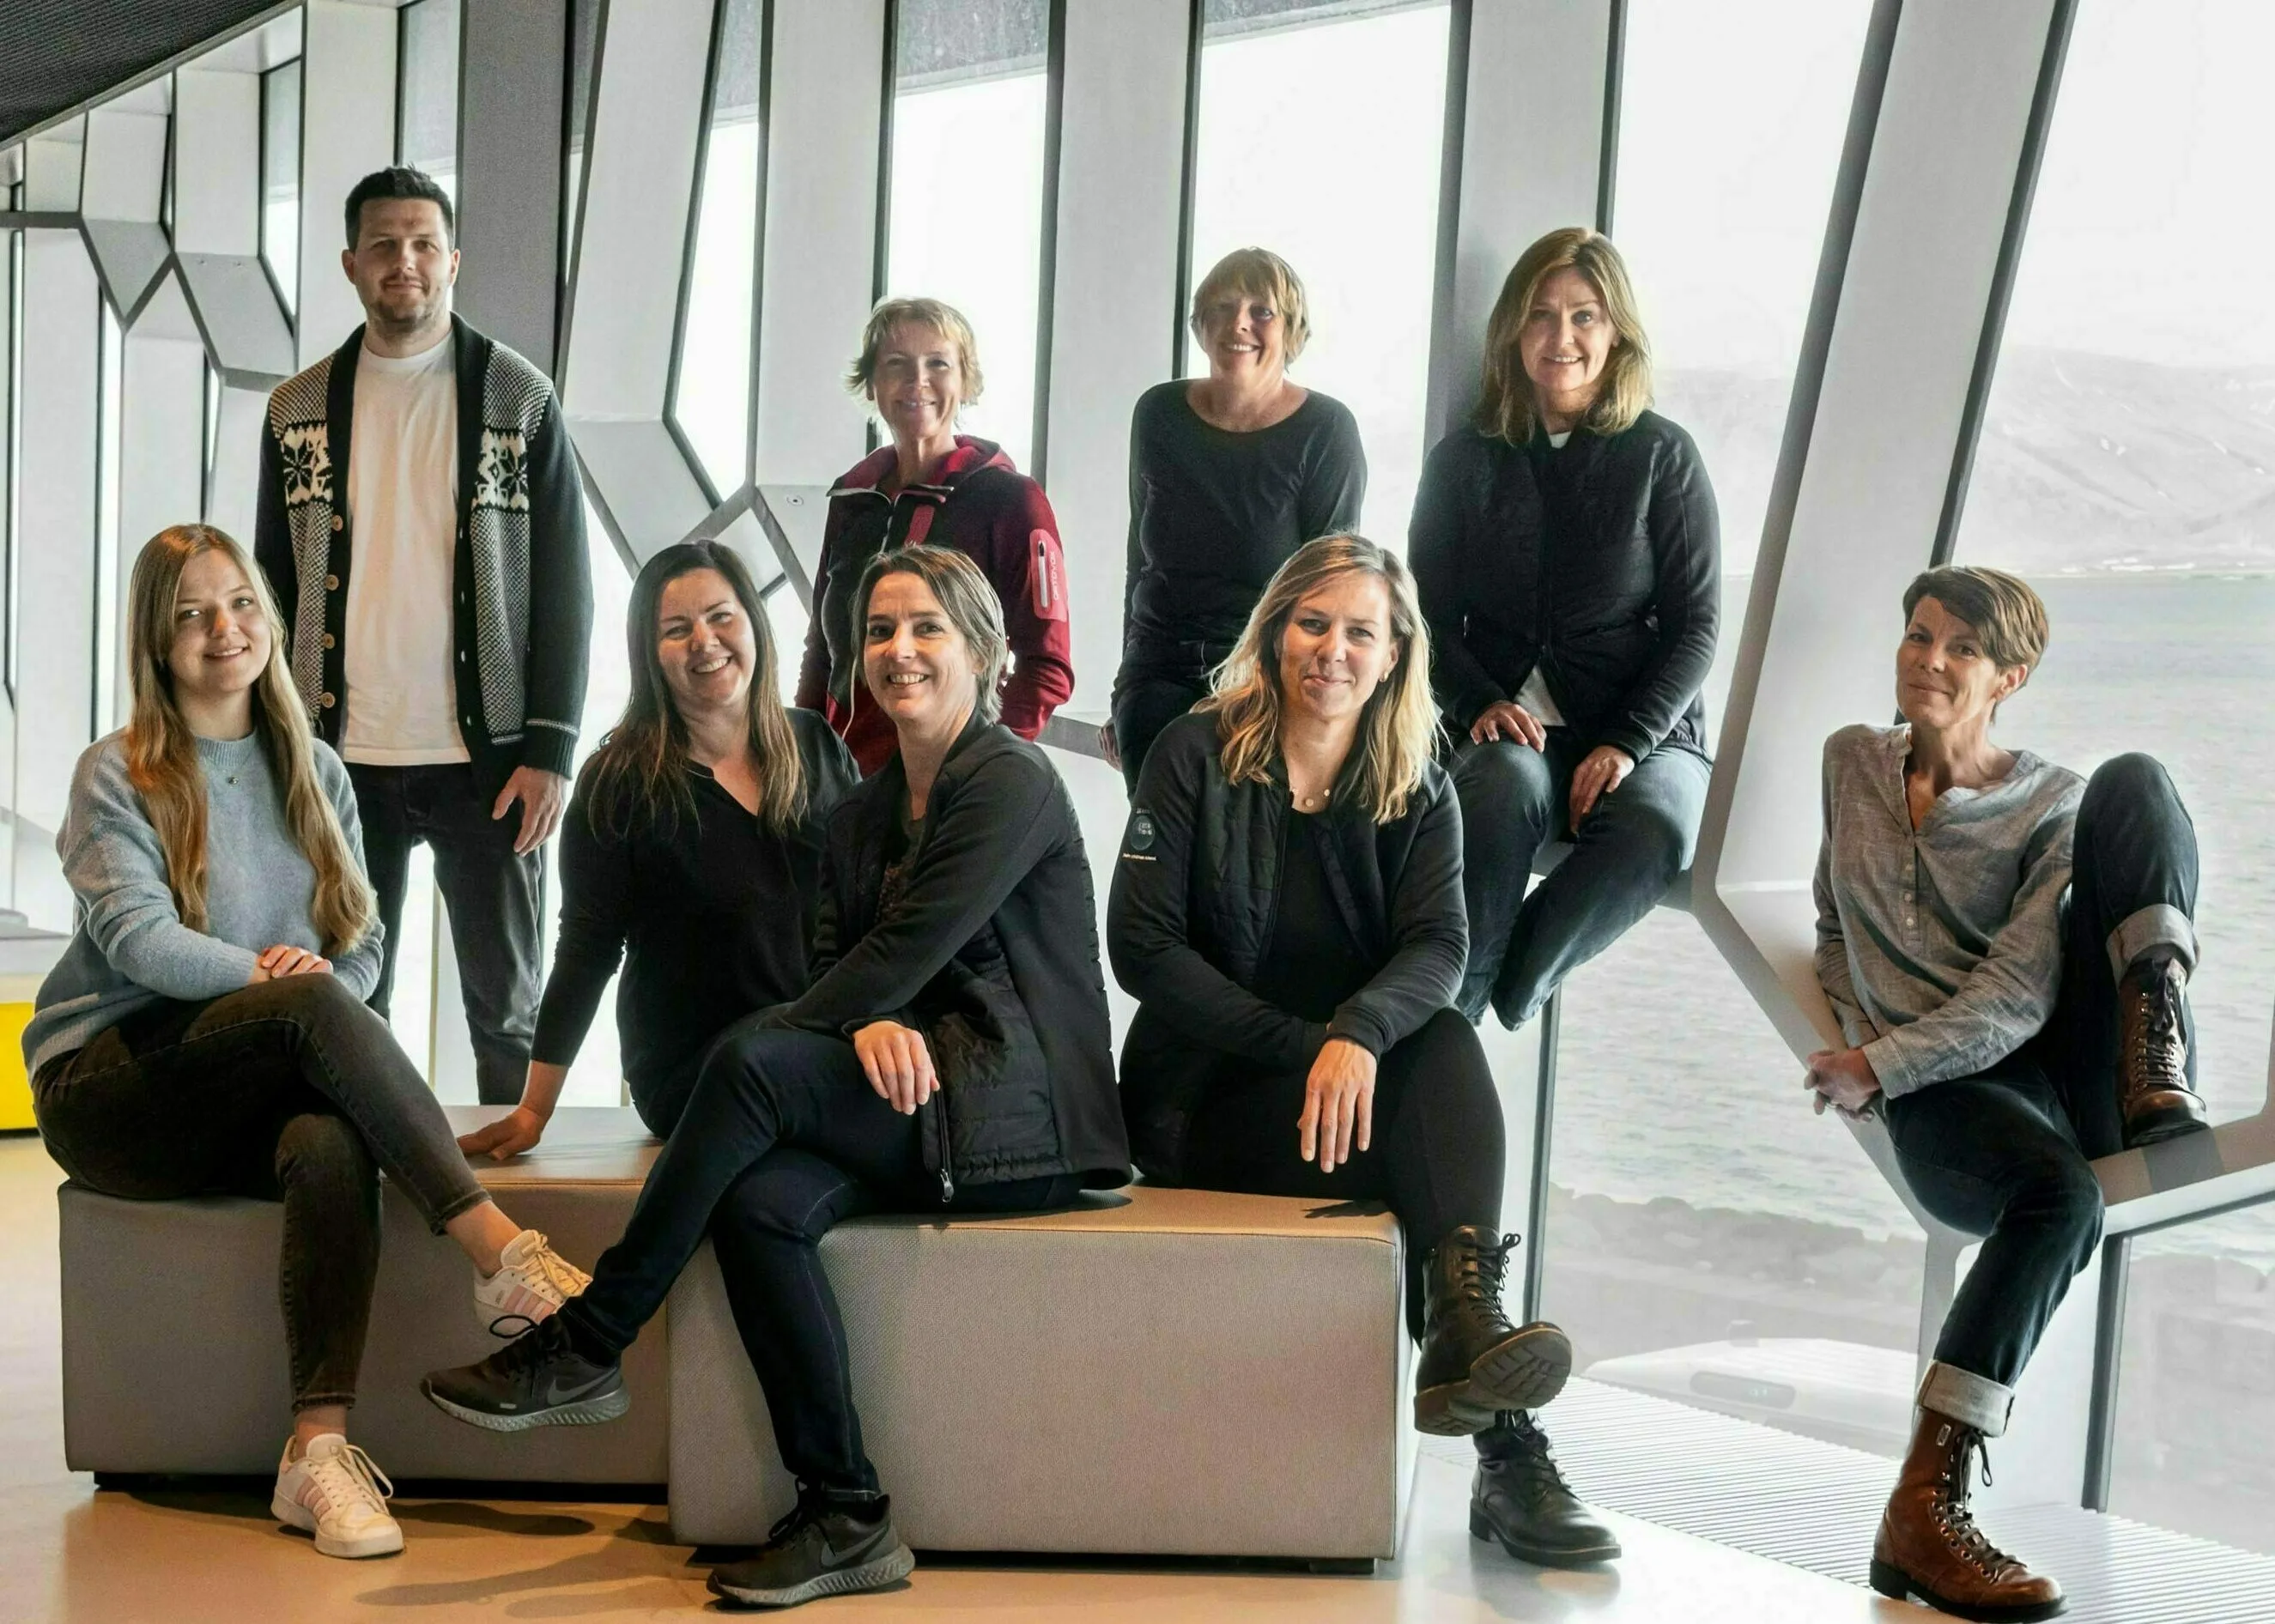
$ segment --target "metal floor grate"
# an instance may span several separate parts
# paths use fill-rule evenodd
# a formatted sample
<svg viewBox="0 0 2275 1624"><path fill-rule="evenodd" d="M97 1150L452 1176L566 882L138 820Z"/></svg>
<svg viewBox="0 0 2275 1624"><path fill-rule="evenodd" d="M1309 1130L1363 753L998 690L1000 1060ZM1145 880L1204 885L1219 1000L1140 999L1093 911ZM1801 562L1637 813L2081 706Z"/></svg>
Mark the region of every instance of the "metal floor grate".
<svg viewBox="0 0 2275 1624"><path fill-rule="evenodd" d="M1595 1382L1575 1379L1545 1417L1568 1476L1583 1498L1629 1515L1862 1587L1878 1518L1893 1477L1893 1461ZM2275 1560L2069 1506L1989 1510L1982 1519L1992 1536L2061 1580L2070 1598L2067 1624L2275 1624ZM1475 1456L1466 1440L1424 1439L1427 1452L1464 1464Z"/></svg>

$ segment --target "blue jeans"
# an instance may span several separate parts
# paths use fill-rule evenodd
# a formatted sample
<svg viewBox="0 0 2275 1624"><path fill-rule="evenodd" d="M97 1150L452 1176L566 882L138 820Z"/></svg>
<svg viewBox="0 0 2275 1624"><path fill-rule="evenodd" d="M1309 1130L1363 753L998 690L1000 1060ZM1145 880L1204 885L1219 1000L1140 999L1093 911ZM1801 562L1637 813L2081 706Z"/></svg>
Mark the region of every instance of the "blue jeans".
<svg viewBox="0 0 2275 1624"><path fill-rule="evenodd" d="M1464 829L1464 894L1470 933L1470 956L1458 1007L1474 1023L1490 1005L1512 1031L1534 1016L1569 971L1599 954L1654 908L1691 859L1712 770L1706 758L1678 745L1663 746L1643 759L1617 790L1602 797L1576 832L1569 824L1569 791L1574 772L1589 752L1567 729L1553 728L1543 752L1513 742L1462 743L1451 768ZM1527 895L1534 857L1543 843L1569 837L1573 852Z"/></svg>
<svg viewBox="0 0 2275 1624"><path fill-rule="evenodd" d="M2091 1261L2102 1234L2103 1197L2089 1160L2122 1148L2117 1098L2119 984L2126 965L2149 948L2173 947L2191 959L2198 861L2192 824L2167 774L2150 757L2129 754L2105 764L2090 779L2075 823L2073 882L2065 909L2062 980L2055 1012L2039 1033L2015 1054L1976 1076L1936 1083L1886 1102L1885 1114L1906 1182L1931 1215L1984 1242L1946 1317L1936 1349L1939 1363L2011 1390L2075 1277ZM2194 1081L2193 1023L2184 1011Z"/></svg>

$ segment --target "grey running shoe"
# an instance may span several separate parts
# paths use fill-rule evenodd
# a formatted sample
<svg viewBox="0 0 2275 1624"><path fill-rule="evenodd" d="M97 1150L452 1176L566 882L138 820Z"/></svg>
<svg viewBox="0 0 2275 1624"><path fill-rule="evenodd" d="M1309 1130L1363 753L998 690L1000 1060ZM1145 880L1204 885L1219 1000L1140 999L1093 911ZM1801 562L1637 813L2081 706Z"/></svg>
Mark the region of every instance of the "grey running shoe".
<svg viewBox="0 0 2275 1624"><path fill-rule="evenodd" d="M848 1509L802 1492L797 1507L771 1528L767 1541L752 1559L714 1568L708 1578L709 1590L727 1600L750 1605L788 1606L826 1597L880 1590L900 1582L914 1569L914 1557L893 1527L888 1498L877 1501L873 1520L864 1520Z"/></svg>
<svg viewBox="0 0 2275 1624"><path fill-rule="evenodd" d="M486 1359L472 1365L432 1372L421 1382L421 1391L441 1409L457 1419L495 1431L515 1432L548 1425L595 1424L618 1418L630 1409L618 1360L598 1364L578 1354L559 1318L549 1317Z"/></svg>

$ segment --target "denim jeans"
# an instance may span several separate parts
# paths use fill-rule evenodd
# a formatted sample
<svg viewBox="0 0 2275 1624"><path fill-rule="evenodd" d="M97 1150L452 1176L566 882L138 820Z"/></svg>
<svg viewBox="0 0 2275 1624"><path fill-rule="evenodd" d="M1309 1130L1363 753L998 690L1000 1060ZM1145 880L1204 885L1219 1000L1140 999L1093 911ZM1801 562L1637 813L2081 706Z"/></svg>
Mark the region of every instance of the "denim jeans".
<svg viewBox="0 0 2275 1624"><path fill-rule="evenodd" d="M1938 1363L2007 1390L2014 1386L2075 1276L2090 1262L2102 1235L2103 1197L2089 1159L2122 1148L2117 1099L2119 984L2126 966L2149 948L2170 946L2193 963L2197 863L2193 826L2164 768L2147 756L2129 755L2109 761L2090 781L2075 824L2073 880L2065 909L2061 992L2047 1025L2016 1054L1976 1076L1933 1084L1886 1102L1885 1113L1900 1165L1914 1194L1935 1218L1984 1242L1946 1317L1937 1347ZM2193 1024L2184 1010L2194 1078Z"/></svg>
<svg viewBox="0 0 2275 1624"><path fill-rule="evenodd" d="M1470 957L1458 1007L1474 1023L1490 1005L1512 1031L1535 1015L1570 971L1599 954L1655 907L1692 857L1712 768L1704 757L1682 746L1666 745L1644 759L1617 789L1603 796L1576 832L1569 826L1569 791L1574 772L1588 752L1568 729L1552 728L1544 752L1507 741L1461 744L1451 767L1464 829L1464 894L1470 931ZM1527 895L1534 857L1543 843L1569 836L1575 846L1569 856Z"/></svg>
<svg viewBox="0 0 2275 1624"><path fill-rule="evenodd" d="M676 1127L652 1169L622 1239L601 1256L589 1288L562 1311L575 1342L593 1355L620 1353L658 1308L707 1231L714 1240L735 1319L768 1404L784 1465L803 1483L838 1495L875 1494L879 1480L863 1449L843 1321L816 1250L821 1238L843 1219L872 1211L941 1211L937 1182L924 1170L919 1115L900 1115L871 1088L849 1041L832 1036L761 1027L755 1016L729 1029L710 1050ZM1073 1175L959 1187L949 1210L968 1212L1035 1211L1073 1200L1080 1182Z"/></svg>
<svg viewBox="0 0 2275 1624"><path fill-rule="evenodd" d="M73 1053L50 1060L33 1084L36 1114L50 1155L76 1181L102 1194L137 1200L230 1193L283 1203L280 1281L295 1408L352 1402L379 1257L378 1170L387 1173L435 1229L488 1198L466 1165L439 1104L381 1019L329 975L312 974L259 984L203 1003L169 1001L139 1009Z"/></svg>
<svg viewBox="0 0 2275 1624"><path fill-rule="evenodd" d="M513 850L523 812L518 803L503 819L492 820L491 803L477 793L472 767L464 764L402 767L348 766L362 821L366 864L385 931L382 971L370 1003L383 1017L389 1013L411 851L421 841L432 847L436 886L447 910L475 1061L479 1099L485 1104L517 1104L525 1080L540 992L540 970L545 871L542 851L517 856Z"/></svg>
<svg viewBox="0 0 2275 1624"><path fill-rule="evenodd" d="M1304 1106L1308 1070L1259 1076L1249 1062L1229 1058L1205 1093L1189 1130L1184 1182L1189 1187L1342 1201L1385 1199L1405 1233L1406 1312L1409 1333L1419 1341L1424 1326L1424 1284L1429 1254L1449 1231L1464 1225L1499 1229L1504 1174L1504 1122L1489 1066L1472 1023L1447 1008L1379 1057L1372 1113L1372 1147L1326 1173L1301 1159L1296 1125Z"/></svg>

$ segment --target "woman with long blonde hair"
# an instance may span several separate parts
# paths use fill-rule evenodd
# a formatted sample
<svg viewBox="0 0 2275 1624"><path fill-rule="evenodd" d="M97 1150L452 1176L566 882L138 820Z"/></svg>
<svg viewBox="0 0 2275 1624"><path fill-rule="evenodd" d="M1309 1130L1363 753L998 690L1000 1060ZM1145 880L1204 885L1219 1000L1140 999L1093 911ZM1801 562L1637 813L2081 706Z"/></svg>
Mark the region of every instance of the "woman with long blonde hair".
<svg viewBox="0 0 2275 1624"><path fill-rule="evenodd" d="M1122 1054L1122 1094L1136 1162L1151 1181L1190 1186L1336 1200L1386 1200L1408 1235L1407 1326L1421 1345L1414 1415L1418 1429L1440 1435L1538 1435L1527 1413L1556 1396L1570 1368L1569 1341L1553 1325L1513 1326L1499 1301L1514 1240L1500 1235L1504 1125L1493 1081L1474 1027L1452 1008L1466 957L1459 812L1447 775L1431 758L1437 716L1429 694L1430 638L1402 561L1348 533L1314 540L1293 555L1266 585L1209 699L1158 735L1141 774L1108 903L1107 943L1117 980L1141 1003ZM1616 1552L1614 1542L1573 1512L1528 1547L1538 1560L1594 1561Z"/></svg>
<svg viewBox="0 0 2275 1624"><path fill-rule="evenodd" d="M1710 778L1702 690L1714 657L1720 598L1716 503L1697 449L1683 429L1651 410L1651 351L1624 262L1610 239L1584 227L1552 230L1526 250L1508 274L1488 324L1481 398L1473 424L1452 431L1431 451L1417 495L1408 548L1439 656L1432 677L1457 750L1451 765L1462 812L1470 952L1459 1007L1474 1021L1490 1007L1511 1030L1531 1019L1569 971L1600 953L1655 906L1690 859ZM1527 895L1536 854L1556 839L1572 842L1570 857Z"/></svg>
<svg viewBox="0 0 2275 1624"><path fill-rule="evenodd" d="M127 727L92 744L77 764L58 850L76 901L73 937L41 990L23 1044L39 1127L56 1161L84 1186L129 1200L230 1192L282 1201L281 1289L295 1411L271 1506L279 1520L312 1532L322 1554L359 1558L402 1549L382 1474L345 1436L369 1315L380 1246L379 1171L474 1263L476 1317L493 1331L547 1318L586 1282L540 1235L508 1220L467 1170L434 1093L365 1000L379 977L382 936L362 865L358 811L342 761L314 735L275 646L277 608L261 573L238 543L216 528L193 524L164 530L144 547L131 576L126 626L133 707Z"/></svg>

